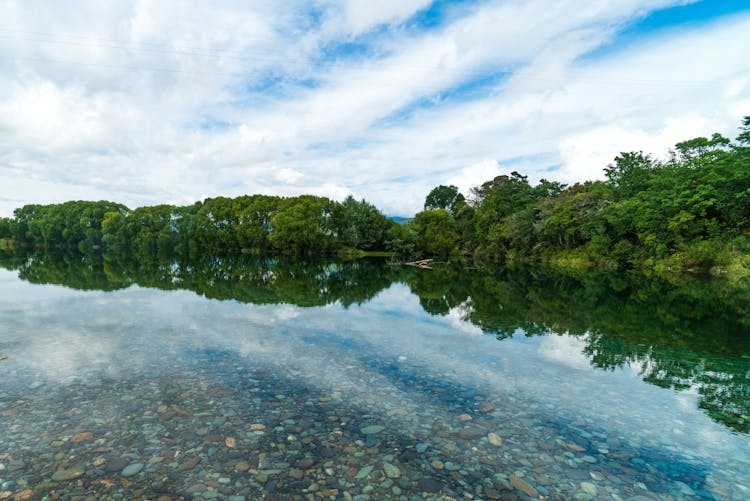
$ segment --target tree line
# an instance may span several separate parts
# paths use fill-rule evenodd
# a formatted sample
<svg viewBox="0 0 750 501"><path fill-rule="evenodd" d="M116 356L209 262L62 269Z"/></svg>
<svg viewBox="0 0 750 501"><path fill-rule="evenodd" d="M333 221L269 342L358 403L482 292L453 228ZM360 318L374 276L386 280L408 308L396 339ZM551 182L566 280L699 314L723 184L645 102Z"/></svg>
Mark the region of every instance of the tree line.
<svg viewBox="0 0 750 501"><path fill-rule="evenodd" d="M151 256L158 254L197 255L230 255L244 252L327 255L344 249L383 250L405 258L428 257L450 258L471 257L478 261L509 263L549 263L558 267L623 269L630 268L709 270L715 268L749 270L750 264L750 116L744 118L735 142L719 134L678 142L667 160L658 160L642 152L621 152L605 170L606 179L568 185L543 179L534 185L518 172L496 177L472 189L466 197L454 186L438 186L428 194L423 210L405 224L397 224L368 202L349 197L342 202L314 196L283 197L260 195L212 198L187 206L160 205L132 210L118 203L75 201L50 205L27 205L14 211L14 218L0 218L0 237L22 247Z"/></svg>
<svg viewBox="0 0 750 501"><path fill-rule="evenodd" d="M123 205L107 201L76 201L47 205L27 205L14 211L14 218L0 221L0 237L11 238L19 247L47 250L78 251L85 254L108 253L149 257L174 254L188 256L278 252L297 255L328 254L345 247L366 250L382 249L389 229L396 224L365 200L357 201L351 196L339 203L326 198L307 195L292 197L254 195L232 198L222 197L212 198L187 206L162 205L143 207L132 210Z"/></svg>
<svg viewBox="0 0 750 501"><path fill-rule="evenodd" d="M745 117L735 142L719 134L679 142L664 162L642 152L621 152L605 170L606 180L565 185L543 179L533 187L519 172L499 176L472 189L467 200L454 186L439 186L428 195L424 211L417 214L412 224L417 249L436 255L465 254L483 260L506 262L546 262L562 267L678 269L708 270L715 267L750 269L750 117Z"/></svg>

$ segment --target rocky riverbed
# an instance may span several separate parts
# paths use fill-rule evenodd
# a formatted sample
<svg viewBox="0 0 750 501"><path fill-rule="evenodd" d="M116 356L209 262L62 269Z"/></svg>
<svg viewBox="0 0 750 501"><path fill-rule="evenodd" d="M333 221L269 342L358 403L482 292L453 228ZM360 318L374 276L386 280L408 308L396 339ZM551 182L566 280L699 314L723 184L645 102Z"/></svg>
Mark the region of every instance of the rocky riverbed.
<svg viewBox="0 0 750 501"><path fill-rule="evenodd" d="M564 422L550 405L534 404L510 393L500 393L422 378L391 360L382 360L350 381L352 385L366 385L374 367L394 381L389 387L372 387L355 400L344 398L348 388L315 389L306 385L304 374L281 366L254 369L245 359L212 353L196 355L183 369L157 368L147 377L135 373L125 380L83 381L61 388L43 384L23 394L2 394L2 421L5 429L0 462L0 499L257 499L565 499L676 499L687 497L708 499L743 498L749 493L739 485L725 489L705 488L707 472L682 451L660 452L633 437L609 436L598 431L597 422ZM405 399L399 385L417 386L421 399Z"/></svg>
<svg viewBox="0 0 750 501"><path fill-rule="evenodd" d="M747 437L731 433L696 410L692 401L680 405L681 395L647 385L631 374L595 371L577 359L578 341L564 337L506 340L501 343L449 318L435 322L403 289L397 287L367 307L306 309L281 306L256 307L139 290L46 302L43 307L13 307L2 319L0 377L0 500L118 500L393 499L559 500L748 499L750 471Z"/></svg>

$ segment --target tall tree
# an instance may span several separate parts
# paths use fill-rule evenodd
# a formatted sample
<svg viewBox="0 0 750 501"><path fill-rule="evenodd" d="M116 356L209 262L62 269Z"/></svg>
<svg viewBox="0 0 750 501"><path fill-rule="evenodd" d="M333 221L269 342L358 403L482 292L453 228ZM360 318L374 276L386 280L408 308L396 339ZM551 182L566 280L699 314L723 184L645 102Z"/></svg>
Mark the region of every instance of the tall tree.
<svg viewBox="0 0 750 501"><path fill-rule="evenodd" d="M424 210L446 209L455 217L458 212L465 204L465 197L461 194L456 186L452 185L439 185L431 190L425 199Z"/></svg>

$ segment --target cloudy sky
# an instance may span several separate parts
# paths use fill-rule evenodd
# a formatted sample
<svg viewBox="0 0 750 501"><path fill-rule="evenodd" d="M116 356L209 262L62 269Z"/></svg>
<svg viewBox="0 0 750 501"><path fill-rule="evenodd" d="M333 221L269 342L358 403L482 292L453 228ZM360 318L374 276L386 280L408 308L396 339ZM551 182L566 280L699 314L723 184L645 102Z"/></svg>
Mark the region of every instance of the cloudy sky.
<svg viewBox="0 0 750 501"><path fill-rule="evenodd" d="M733 138L742 117L750 114L750 7L748 0L355 0L137 1L127 2L6 0L0 3L0 216L26 203L50 203L73 199L110 199L134 207L159 203L187 204L209 196L261 193L287 195L310 193L341 199L348 194L371 201L389 215L410 215L421 208L425 195L437 184L454 183L464 191L494 176L517 170L534 182L543 177L568 182L602 177L604 168L619 151L642 150L663 156L674 142L719 131Z"/></svg>

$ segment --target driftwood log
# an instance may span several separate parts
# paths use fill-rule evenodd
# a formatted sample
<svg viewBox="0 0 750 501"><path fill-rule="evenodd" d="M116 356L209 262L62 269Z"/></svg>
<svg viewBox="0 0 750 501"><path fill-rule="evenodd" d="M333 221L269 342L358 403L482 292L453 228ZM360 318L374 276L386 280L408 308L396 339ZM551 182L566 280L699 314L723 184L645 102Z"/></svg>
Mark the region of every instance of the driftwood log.
<svg viewBox="0 0 750 501"><path fill-rule="evenodd" d="M433 259L425 259L421 260L405 263L406 265L411 266L412 266L424 269L431 269L433 268L429 265L435 260Z"/></svg>

